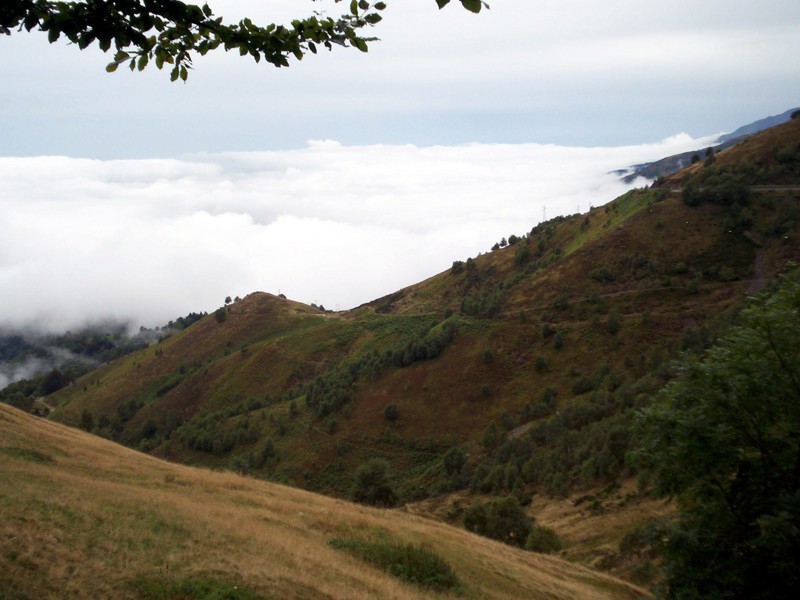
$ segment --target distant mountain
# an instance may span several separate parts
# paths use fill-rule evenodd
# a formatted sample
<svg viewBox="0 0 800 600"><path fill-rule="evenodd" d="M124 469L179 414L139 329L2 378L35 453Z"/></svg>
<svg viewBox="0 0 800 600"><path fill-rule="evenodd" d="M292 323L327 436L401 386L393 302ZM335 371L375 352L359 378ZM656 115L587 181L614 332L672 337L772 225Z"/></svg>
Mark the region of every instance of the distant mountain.
<svg viewBox="0 0 800 600"><path fill-rule="evenodd" d="M796 107L785 112L779 115L767 117L743 126L732 132L724 135L719 138L719 142L723 143L731 140L735 140L781 124L790 120L792 114L800 109Z"/></svg>
<svg viewBox="0 0 800 600"><path fill-rule="evenodd" d="M657 161L640 164L618 171L626 183L630 183L639 178L654 180L675 172L691 164L693 160L704 158L709 148L702 148L666 157ZM716 152L723 150L737 143L746 137L758 132L789 121L793 113L800 109L794 108L779 115L767 117L743 126L728 134L720 136L712 148Z"/></svg>

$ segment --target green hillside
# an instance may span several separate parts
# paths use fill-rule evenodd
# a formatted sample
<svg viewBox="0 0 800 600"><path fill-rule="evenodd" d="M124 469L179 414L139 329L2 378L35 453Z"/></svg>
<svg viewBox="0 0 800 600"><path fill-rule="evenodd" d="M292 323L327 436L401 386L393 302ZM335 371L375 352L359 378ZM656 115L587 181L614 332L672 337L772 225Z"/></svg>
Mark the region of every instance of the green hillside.
<svg viewBox="0 0 800 600"><path fill-rule="evenodd" d="M636 441L631 439L631 415L673 376L668 362L683 352L701 352L734 322L748 295L768 286L799 259L800 119L758 134L647 189L636 190L581 215L559 217L511 236L490 253L456 262L441 274L351 311L332 313L267 294L256 292L149 348L113 361L45 399L54 418L172 461L232 470L336 496L352 497L357 468L379 458L388 464L387 483L397 504L440 498L469 489L460 504L440 511L458 523L466 506L480 498L515 496L525 505L534 495L556 499L616 488L634 474L625 457Z"/></svg>

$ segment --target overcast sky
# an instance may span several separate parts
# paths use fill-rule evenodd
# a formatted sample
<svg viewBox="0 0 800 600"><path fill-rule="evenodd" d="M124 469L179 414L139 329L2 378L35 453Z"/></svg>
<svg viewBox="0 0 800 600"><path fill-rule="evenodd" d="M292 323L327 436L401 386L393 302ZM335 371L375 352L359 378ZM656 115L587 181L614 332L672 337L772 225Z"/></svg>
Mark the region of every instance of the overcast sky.
<svg viewBox="0 0 800 600"><path fill-rule="evenodd" d="M789 0L495 0L479 16L468 12L455 0L440 12L434 0L389 0L384 20L372 31L381 38L367 53L337 47L282 70L222 51L199 58L187 84L169 83L168 71L104 73L111 57L93 46L83 51L61 42L51 47L42 33L18 33L0 38L0 115L0 156L55 154L96 158L163 157L185 153L300 148L310 139L334 139L346 145L400 143L426 145L477 142L530 142L590 146L607 146L653 142L683 131L698 136L724 131L795 106L800 95L800 2ZM209 0L216 12L230 21L249 15L258 22L286 21L318 9L345 10L347 3L301 0Z"/></svg>
<svg viewBox="0 0 800 600"><path fill-rule="evenodd" d="M795 0L676 0L669 2L614 0L491 0L491 10L473 16L454 1L440 12L432 0L390 0L368 54L337 48L282 69L219 52L197 60L187 84L170 83L167 71L104 73L109 57L93 46L82 52L63 43L49 45L43 33L0 35L0 324L31 322L59 328L104 313L155 325L193 310L213 310L227 294L240 295L259 289L334 308L349 308L446 269L454 261L486 250L503 235L525 233L539 220L605 203L626 189L607 171L708 144L709 137L800 105L800 3ZM262 23L285 20L319 9L344 10L346 3L277 0L269 2L209 0L216 12L230 21L247 15Z"/></svg>

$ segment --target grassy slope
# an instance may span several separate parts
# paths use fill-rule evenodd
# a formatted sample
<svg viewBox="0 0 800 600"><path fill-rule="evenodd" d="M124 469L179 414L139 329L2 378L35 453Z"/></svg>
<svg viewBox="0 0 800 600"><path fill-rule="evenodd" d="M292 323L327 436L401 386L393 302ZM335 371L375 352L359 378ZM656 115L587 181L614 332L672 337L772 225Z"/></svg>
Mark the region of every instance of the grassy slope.
<svg viewBox="0 0 800 600"><path fill-rule="evenodd" d="M437 596L400 582L330 547L327 542L337 535L380 530L397 539L427 545L453 566L463 585L459 598L539 598L558 599L643 598L646 592L608 576L558 559L516 550L452 527L399 510L381 511L254 479L167 463L60 424L42 421L0 404L0 595L4 598L136 598L134 581L177 581L193 577L212 578L232 586L247 587L268 598L420 598Z"/></svg>

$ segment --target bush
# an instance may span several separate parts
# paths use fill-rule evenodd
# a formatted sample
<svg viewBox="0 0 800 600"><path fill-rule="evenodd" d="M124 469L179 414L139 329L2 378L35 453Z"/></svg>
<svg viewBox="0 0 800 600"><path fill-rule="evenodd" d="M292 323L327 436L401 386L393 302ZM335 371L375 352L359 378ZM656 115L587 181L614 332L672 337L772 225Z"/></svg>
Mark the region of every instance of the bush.
<svg viewBox="0 0 800 600"><path fill-rule="evenodd" d="M466 455L460 447L453 447L443 456L443 465L446 475L450 476L459 473L466 463Z"/></svg>
<svg viewBox="0 0 800 600"><path fill-rule="evenodd" d="M396 421L399 417L399 411L396 404L390 404L385 407L384 412L384 416L386 420L391 422Z"/></svg>
<svg viewBox="0 0 800 600"><path fill-rule="evenodd" d="M554 338L553 347L558 350L559 350L563 347L564 341L564 337L561 331L557 331Z"/></svg>
<svg viewBox="0 0 800 600"><path fill-rule="evenodd" d="M389 482L389 466L387 462L381 459L373 459L357 468L355 475L355 480L352 492L352 498L357 502L373 505L388 507L393 505L396 501L396 496Z"/></svg>
<svg viewBox="0 0 800 600"><path fill-rule="evenodd" d="M84 409L81 415L81 418L79 426L83 430L91 432L94 428L94 419L92 415L88 410Z"/></svg>
<svg viewBox="0 0 800 600"><path fill-rule="evenodd" d="M443 591L458 587L459 581L453 569L445 560L428 548L419 545L405 544L382 536L377 539L362 540L350 537L333 539L328 543L334 548L345 551L402 580L430 589Z"/></svg>
<svg viewBox="0 0 800 600"><path fill-rule="evenodd" d="M588 392L594 389L594 385L592 381L586 377L581 377L578 381L573 384L572 389L573 394L577 396Z"/></svg>
<svg viewBox="0 0 800 600"><path fill-rule="evenodd" d="M526 243L525 245L521 245L516 249L514 259L516 266L521 266L525 264L528 260L530 256L530 248Z"/></svg>
<svg viewBox="0 0 800 600"><path fill-rule="evenodd" d="M562 540L552 528L541 526L534 526L529 535L525 543L525 549L535 552L544 553L552 553L560 551L563 546Z"/></svg>
<svg viewBox="0 0 800 600"><path fill-rule="evenodd" d="M608 332L612 335L616 335L621 330L622 326L622 319L620 315L616 310L612 310L608 315L607 326Z"/></svg>
<svg viewBox="0 0 800 600"><path fill-rule="evenodd" d="M518 547L524 547L533 527L533 520L526 514L516 497L508 495L505 499L471 507L466 513L464 519L465 528L478 534Z"/></svg>

